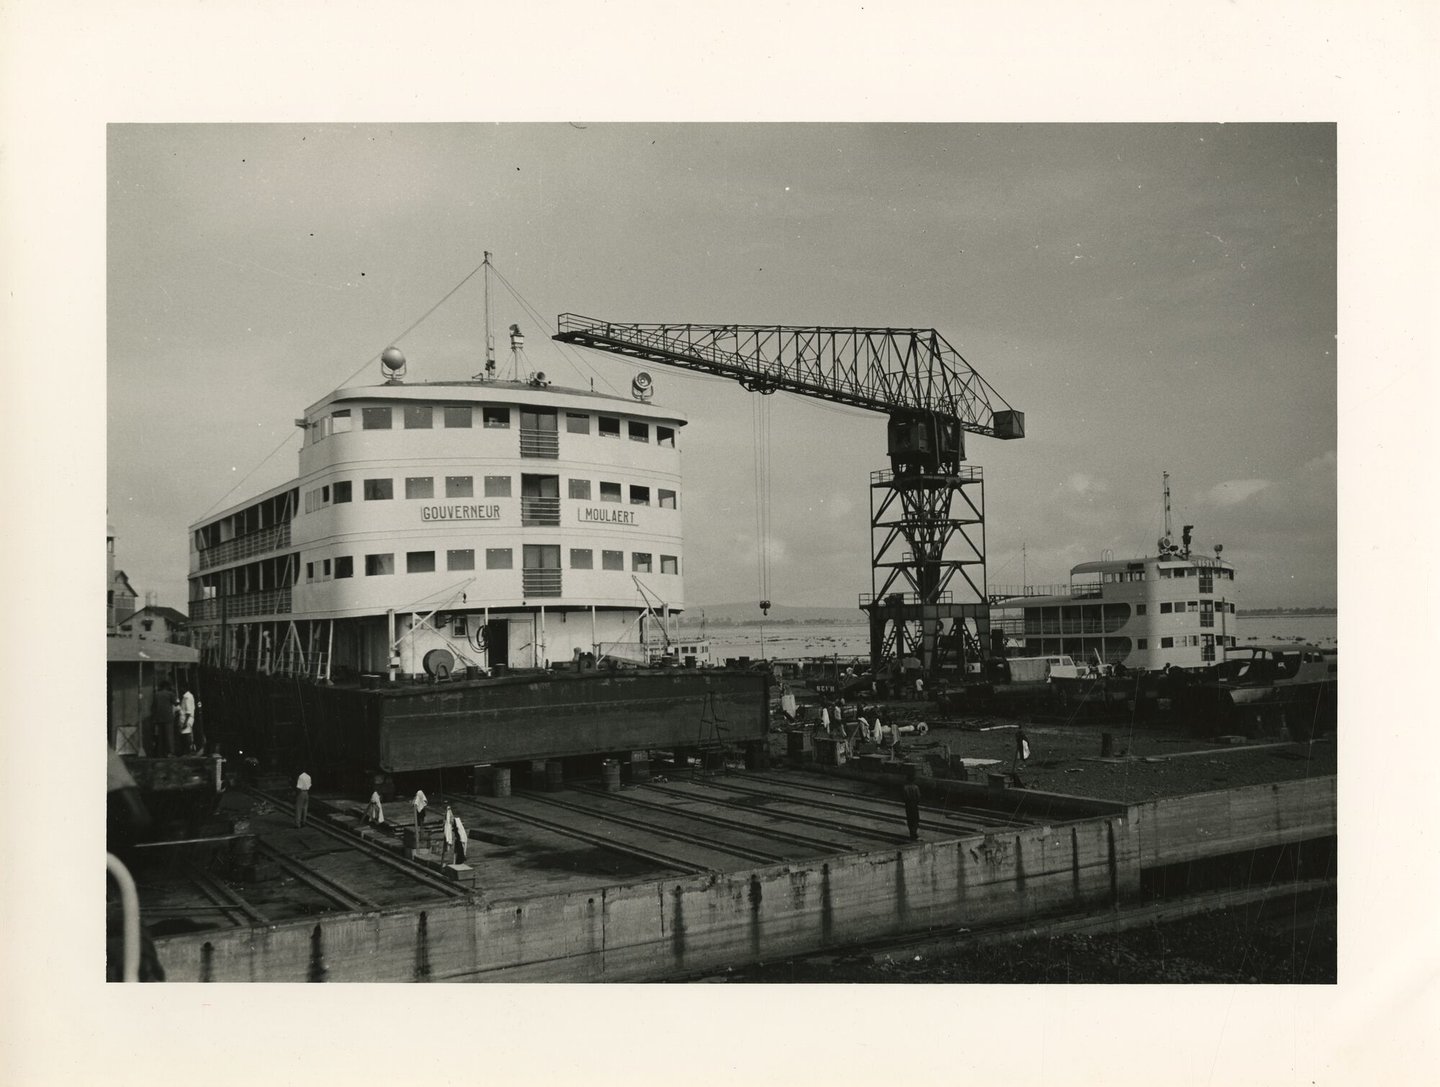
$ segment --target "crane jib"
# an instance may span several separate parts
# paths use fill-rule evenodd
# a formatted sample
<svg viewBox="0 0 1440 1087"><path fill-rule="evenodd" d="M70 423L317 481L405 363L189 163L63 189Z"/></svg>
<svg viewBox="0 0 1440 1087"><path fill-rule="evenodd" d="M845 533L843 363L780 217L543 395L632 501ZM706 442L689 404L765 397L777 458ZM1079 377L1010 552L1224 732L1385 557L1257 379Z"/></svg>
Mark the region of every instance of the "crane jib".
<svg viewBox="0 0 1440 1087"><path fill-rule="evenodd" d="M643 361L684 368L736 379L748 390L762 392L784 391L908 419L918 415L933 416L938 427L950 420L963 431L1005 439L1024 437L1024 414L1009 407L934 329L882 329L720 325L649 325L608 322L562 313L554 339Z"/></svg>

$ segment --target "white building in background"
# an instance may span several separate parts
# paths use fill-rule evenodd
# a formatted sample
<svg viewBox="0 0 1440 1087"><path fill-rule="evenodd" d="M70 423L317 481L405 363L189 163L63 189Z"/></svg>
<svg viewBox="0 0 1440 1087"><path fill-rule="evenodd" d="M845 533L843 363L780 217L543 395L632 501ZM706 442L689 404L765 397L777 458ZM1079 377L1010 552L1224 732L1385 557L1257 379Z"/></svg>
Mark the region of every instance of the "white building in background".
<svg viewBox="0 0 1440 1087"><path fill-rule="evenodd" d="M577 653L634 655L647 622L644 588L657 611L683 608L682 486L678 437L686 419L647 402L552 386L535 380L393 383L337 389L305 410L298 478L190 526L190 617L193 641L205 662L243 670L286 671L339 680L395 669L400 675L533 667L574 660Z"/></svg>

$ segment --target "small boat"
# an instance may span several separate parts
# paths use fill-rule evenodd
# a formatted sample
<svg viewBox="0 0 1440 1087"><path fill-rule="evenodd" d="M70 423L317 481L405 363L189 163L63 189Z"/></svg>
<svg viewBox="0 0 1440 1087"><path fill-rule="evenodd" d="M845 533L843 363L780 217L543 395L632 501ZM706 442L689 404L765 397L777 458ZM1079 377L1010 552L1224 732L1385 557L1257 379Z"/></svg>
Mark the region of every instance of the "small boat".
<svg viewBox="0 0 1440 1087"><path fill-rule="evenodd" d="M1225 661L1193 675L1179 694L1180 709L1195 722L1212 721L1212 727L1245 735L1279 735L1287 732L1292 739L1306 740L1335 731L1338 682L1338 650L1310 645L1247 646L1229 649Z"/></svg>

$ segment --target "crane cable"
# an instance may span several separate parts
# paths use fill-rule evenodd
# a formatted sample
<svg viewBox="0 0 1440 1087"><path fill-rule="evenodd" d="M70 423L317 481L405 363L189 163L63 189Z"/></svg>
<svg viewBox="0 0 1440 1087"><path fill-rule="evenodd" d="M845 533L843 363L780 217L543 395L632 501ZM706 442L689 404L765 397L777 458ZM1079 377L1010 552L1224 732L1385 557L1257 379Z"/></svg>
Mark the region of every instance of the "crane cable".
<svg viewBox="0 0 1440 1087"><path fill-rule="evenodd" d="M770 402L764 394L752 397L752 430L757 553L757 586L761 611L768 615L770 604L770 577L769 573L771 521L770 456Z"/></svg>

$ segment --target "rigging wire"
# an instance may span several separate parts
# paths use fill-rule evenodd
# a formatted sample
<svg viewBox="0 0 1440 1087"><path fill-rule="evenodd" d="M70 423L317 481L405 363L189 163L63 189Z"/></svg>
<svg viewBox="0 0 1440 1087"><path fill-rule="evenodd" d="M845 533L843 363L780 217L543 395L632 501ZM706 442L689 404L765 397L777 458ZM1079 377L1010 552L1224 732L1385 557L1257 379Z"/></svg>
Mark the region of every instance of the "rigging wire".
<svg viewBox="0 0 1440 1087"><path fill-rule="evenodd" d="M491 269L494 276L511 294L538 328L548 329L549 323L529 301L521 295L517 288L492 264ZM550 341L560 348L560 356L571 365L581 377L585 376L580 369L581 364L587 369L615 394L619 395L618 391L609 382L602 373L577 353L567 350L568 346L555 341Z"/></svg>
<svg viewBox="0 0 1440 1087"><path fill-rule="evenodd" d="M439 300L400 333L390 339L388 346L401 340L427 319L457 292L485 266L483 261L465 276ZM284 440L216 501L201 517L206 517L217 508L247 480L277 453L291 439L288 434ZM360 365L355 371L335 387L341 388L378 360L384 347Z"/></svg>

